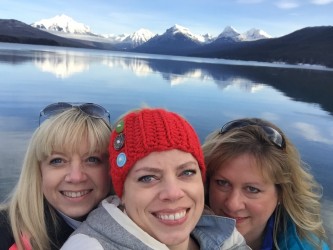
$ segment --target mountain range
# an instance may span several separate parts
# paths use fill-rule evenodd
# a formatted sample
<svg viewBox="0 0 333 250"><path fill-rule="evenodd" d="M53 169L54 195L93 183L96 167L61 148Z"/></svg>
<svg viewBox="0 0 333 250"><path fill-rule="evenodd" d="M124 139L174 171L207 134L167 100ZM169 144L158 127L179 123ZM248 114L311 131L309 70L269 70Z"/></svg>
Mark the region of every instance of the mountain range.
<svg viewBox="0 0 333 250"><path fill-rule="evenodd" d="M326 26L308 27L291 33L281 37L273 38L262 30L256 28L240 33L230 26L225 27L223 31L216 37L206 34L194 34L189 29L176 24L168 29L162 34L156 34L146 29L141 29L131 34L97 34L90 30L89 26L75 21L66 15L60 15L49 19L44 19L29 25L17 20L0 19L0 42L8 42L40 44L101 49L136 52L163 54L230 59L298 64L318 64L333 68L333 26Z"/></svg>
<svg viewBox="0 0 333 250"><path fill-rule="evenodd" d="M45 19L32 23L31 26L51 33L62 37L74 39L81 39L112 44L115 48L123 50L133 49L145 43L152 38L160 37L161 40L164 37L171 40L174 35L182 34L189 38L194 42L198 44L206 44L218 39L222 39L234 41L248 41L257 40L265 38L270 38L271 36L261 30L254 28L244 33L240 33L230 26L227 26L216 38L208 34L203 35L194 34L188 29L177 24L176 24L168 29L161 35L156 34L147 29L140 29L131 34L122 34L118 35L112 34L99 34L93 33L87 25L77 22L70 17L62 14L49 19Z"/></svg>

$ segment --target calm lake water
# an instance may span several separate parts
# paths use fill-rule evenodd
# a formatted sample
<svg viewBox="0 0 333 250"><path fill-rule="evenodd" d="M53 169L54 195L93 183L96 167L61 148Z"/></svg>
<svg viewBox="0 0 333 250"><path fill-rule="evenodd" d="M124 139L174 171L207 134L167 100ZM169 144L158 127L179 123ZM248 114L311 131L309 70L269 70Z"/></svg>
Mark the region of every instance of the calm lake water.
<svg viewBox="0 0 333 250"><path fill-rule="evenodd" d="M29 138L38 125L39 112L45 106L51 103L60 101L79 102L94 102L102 105L110 111L112 120L115 121L122 113L145 104L154 107L163 107L184 115L196 129L202 141L211 132L230 120L243 117L258 117L270 120L279 126L291 139L298 148L305 162L309 164L316 179L323 185L324 193L322 203L325 224L331 239L333 230L333 183L332 179L333 163L333 72L322 67L296 66L210 59L190 58L171 56L164 56L54 47L0 43L0 158L0 202L4 199L16 183Z"/></svg>

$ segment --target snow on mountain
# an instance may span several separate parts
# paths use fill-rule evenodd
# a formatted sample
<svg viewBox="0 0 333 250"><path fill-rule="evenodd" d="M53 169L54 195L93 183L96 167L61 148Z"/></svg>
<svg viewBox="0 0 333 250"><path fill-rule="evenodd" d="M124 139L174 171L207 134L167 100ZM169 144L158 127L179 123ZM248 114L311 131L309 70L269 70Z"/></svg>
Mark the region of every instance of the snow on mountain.
<svg viewBox="0 0 333 250"><path fill-rule="evenodd" d="M114 34L102 34L101 36L109 40L113 43L119 43L126 39L126 38L130 35L125 33L123 34L118 35Z"/></svg>
<svg viewBox="0 0 333 250"><path fill-rule="evenodd" d="M175 25L168 29L166 31L163 35L166 36L171 36L171 37L176 35L177 34L181 34L189 38L194 41L202 43L206 42L204 36L198 35L193 34L189 29L184 27L177 24L175 24Z"/></svg>
<svg viewBox="0 0 333 250"><path fill-rule="evenodd" d="M203 39L204 43L208 43L212 42L217 38L213 36L212 35L207 33L208 34L201 35Z"/></svg>
<svg viewBox="0 0 333 250"><path fill-rule="evenodd" d="M195 35L186 28L176 24L170 28L169 28L161 35L156 35L149 40L143 44L135 48L135 51L140 52L154 53L161 54L171 54L171 55L175 54L180 55L185 53L185 51L194 49L199 47L203 44L204 38L200 36Z"/></svg>
<svg viewBox="0 0 333 250"><path fill-rule="evenodd" d="M131 34L122 34L118 35L110 34L98 35L93 33L87 25L78 22L66 15L62 14L48 19L43 19L30 25L33 27L41 29L53 34L67 38L114 44L120 49L128 49L137 47L145 43L155 36L159 37L156 42L165 41L173 39L177 36L180 38L182 36L191 43L200 44L206 44L214 42L220 43L229 42L251 41L266 38L271 38L268 34L261 30L254 28L241 34L232 27L230 26L226 26L221 34L216 37L208 34L202 35L193 34L189 29L177 24L168 29L161 35L156 34L146 29L141 29Z"/></svg>
<svg viewBox="0 0 333 250"><path fill-rule="evenodd" d="M272 36L271 36L262 30L254 28L251 29L242 34L241 35L243 39L241 40L248 41L252 41L261 39L272 38Z"/></svg>
<svg viewBox="0 0 333 250"><path fill-rule="evenodd" d="M220 35L218 35L217 39L222 40L222 39L225 40L240 41L240 33L234 29L234 28L230 26L226 26L223 31Z"/></svg>
<svg viewBox="0 0 333 250"><path fill-rule="evenodd" d="M79 34L92 34L89 27L88 26L78 22L74 21L72 18L62 14L63 15L58 15L52 18L47 19L43 19L32 24L30 25L36 28L43 29L49 31L58 31L66 33Z"/></svg>
<svg viewBox="0 0 333 250"><path fill-rule="evenodd" d="M105 42L113 44L119 44L118 47L123 49L132 48L138 46L147 41L155 35L154 33L146 29L141 29L137 31L132 34L125 34L115 35L113 34L99 35L92 33L90 29L87 25L77 22L70 17L63 14L49 19L43 19L30 25L33 27L45 30L56 35L62 36L67 38L76 39L80 39L98 42Z"/></svg>
<svg viewBox="0 0 333 250"><path fill-rule="evenodd" d="M272 37L262 30L254 28L251 29L243 33L240 33L232 27L230 26L226 26L222 33L216 38L216 40L221 41L235 42L246 41L252 41L262 39L270 38Z"/></svg>
<svg viewBox="0 0 333 250"><path fill-rule="evenodd" d="M156 34L146 29L139 29L139 30L126 37L122 42L123 43L127 43L131 44L132 48L136 47L146 42L156 35Z"/></svg>

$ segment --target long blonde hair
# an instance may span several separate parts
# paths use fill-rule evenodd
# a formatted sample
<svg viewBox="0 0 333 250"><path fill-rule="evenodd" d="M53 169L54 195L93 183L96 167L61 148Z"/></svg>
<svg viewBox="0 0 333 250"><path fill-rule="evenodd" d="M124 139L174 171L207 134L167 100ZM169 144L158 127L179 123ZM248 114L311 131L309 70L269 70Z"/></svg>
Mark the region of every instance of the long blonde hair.
<svg viewBox="0 0 333 250"><path fill-rule="evenodd" d="M103 119L94 118L84 113L77 108L72 108L43 122L40 126L33 134L26 152L21 172L18 182L10 197L8 198L8 202L2 209L8 209L11 227L15 241L19 249L24 249L22 239L22 235L26 236L30 239L33 249L49 249L52 243L47 233L44 211L45 207L50 209L52 217L56 226L54 211L47 201L44 202L44 198L42 190L42 179L40 167L40 162L46 159L55 150L74 152L78 149L83 140L88 140L91 154L93 152L107 152L111 130L111 126Z"/></svg>
<svg viewBox="0 0 333 250"><path fill-rule="evenodd" d="M258 126L249 126L233 129L221 135L220 130L215 131L208 136L203 145L203 149L207 170L206 203L209 203L209 186L210 180L220 166L231 159L243 154L248 153L254 156L262 172L264 177L268 178L276 184L280 199L279 209L276 209L276 218L274 234L274 243L276 248L279 249L277 242L279 233L286 233L287 220L290 218L296 225L296 229L300 238L306 238L317 249L321 249L321 240L325 240L326 236L321 217L320 210L320 199L322 195L322 188L315 180L308 167L301 159L298 151L291 142L278 127L268 121L252 118L254 119L243 119L260 125ZM285 148L278 148L271 142L264 131L260 126L268 126L273 128L279 132L283 137L285 141ZM313 235L317 236L319 240L314 239Z"/></svg>

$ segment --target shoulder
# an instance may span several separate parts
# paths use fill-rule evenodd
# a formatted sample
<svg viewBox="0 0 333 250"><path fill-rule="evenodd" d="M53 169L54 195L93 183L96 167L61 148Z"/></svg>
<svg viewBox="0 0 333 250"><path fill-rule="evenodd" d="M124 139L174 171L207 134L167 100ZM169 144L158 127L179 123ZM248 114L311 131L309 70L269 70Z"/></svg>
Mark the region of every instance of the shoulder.
<svg viewBox="0 0 333 250"><path fill-rule="evenodd" d="M302 239L298 236L294 222L290 219L289 218L287 225L287 232L285 233L281 232L278 236L278 244L281 250L311 250L313 249L313 245L306 239ZM329 248L326 242L322 241L321 244L323 250L329 250ZM313 237L314 241L318 241L319 243L319 239L314 235L310 236Z"/></svg>
<svg viewBox="0 0 333 250"><path fill-rule="evenodd" d="M0 236L1 234L0 241L0 249L8 249L15 243L12 232L9 220L9 218L8 214L6 210L0 210Z"/></svg>
<svg viewBox="0 0 333 250"><path fill-rule="evenodd" d="M201 248L206 249L249 249L246 245L245 239L243 237L237 230L235 226L235 220L228 218L220 216L214 215L203 215L200 219L195 228L190 235L194 238L199 242Z"/></svg>
<svg viewBox="0 0 333 250"><path fill-rule="evenodd" d="M86 249L103 250L103 248L101 244L99 243L97 239L90 237L86 235L80 234L75 234L69 238L61 248L63 250L81 249Z"/></svg>
<svg viewBox="0 0 333 250"><path fill-rule="evenodd" d="M55 243L53 244L52 245L52 249L57 249L64 244L64 243L74 231L74 230L65 220L58 212L54 211L55 215L54 219L53 217L52 217L49 209L45 209L45 216L46 228L48 236L51 242Z"/></svg>
<svg viewBox="0 0 333 250"><path fill-rule="evenodd" d="M139 249L143 250L154 249L166 250L168 248L156 240L149 235L140 228L124 213L115 205L118 205L108 200L104 200L101 205L90 213L88 217L71 236L67 242L64 245L62 249L106 249Z"/></svg>

